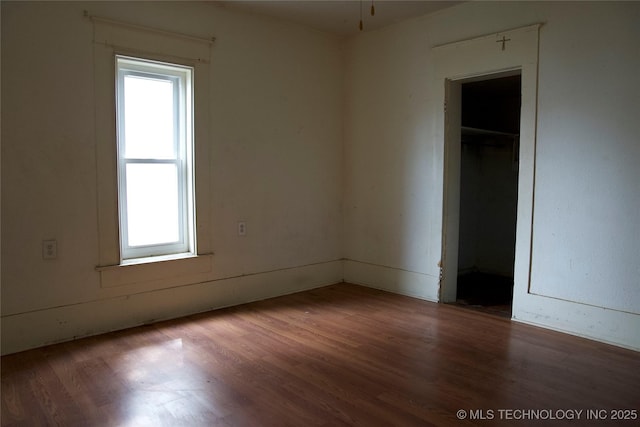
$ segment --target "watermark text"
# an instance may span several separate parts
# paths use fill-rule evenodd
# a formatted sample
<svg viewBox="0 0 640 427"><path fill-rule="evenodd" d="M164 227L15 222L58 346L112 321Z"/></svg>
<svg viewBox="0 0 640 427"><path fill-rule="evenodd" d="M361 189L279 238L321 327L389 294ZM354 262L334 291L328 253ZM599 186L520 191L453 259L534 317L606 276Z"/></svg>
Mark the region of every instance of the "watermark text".
<svg viewBox="0 0 640 427"><path fill-rule="evenodd" d="M461 409L456 412L456 417L461 420L465 419L472 420L499 420L522 421L541 421L564 420L602 420L631 421L640 419L639 411L636 409L507 409Z"/></svg>

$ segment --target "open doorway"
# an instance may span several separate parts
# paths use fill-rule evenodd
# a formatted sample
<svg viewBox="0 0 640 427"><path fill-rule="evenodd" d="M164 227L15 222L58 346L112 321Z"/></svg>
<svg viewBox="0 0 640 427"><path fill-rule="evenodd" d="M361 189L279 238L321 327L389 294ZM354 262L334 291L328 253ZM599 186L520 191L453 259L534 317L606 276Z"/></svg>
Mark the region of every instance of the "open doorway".
<svg viewBox="0 0 640 427"><path fill-rule="evenodd" d="M461 305L510 318L513 295L518 183L521 88L521 75L509 76L461 83L460 176L460 207L456 303Z"/></svg>
<svg viewBox="0 0 640 427"><path fill-rule="evenodd" d="M515 145L513 162L517 163L517 217L515 247L515 259L512 265L514 278L511 318L518 319L526 317L530 309L540 303L536 296L529 293L533 242L535 175L538 44L540 23L528 26L433 47L432 51L435 68L433 87L435 99L442 102L443 109L436 109L436 137L442 141L442 248L441 257L439 261L439 301L443 303L456 303L458 295L460 204L462 104L462 85L487 81L484 85L499 84L490 80L519 76L519 131L505 133L519 133L519 144ZM485 116L492 116L494 106L485 106Z"/></svg>

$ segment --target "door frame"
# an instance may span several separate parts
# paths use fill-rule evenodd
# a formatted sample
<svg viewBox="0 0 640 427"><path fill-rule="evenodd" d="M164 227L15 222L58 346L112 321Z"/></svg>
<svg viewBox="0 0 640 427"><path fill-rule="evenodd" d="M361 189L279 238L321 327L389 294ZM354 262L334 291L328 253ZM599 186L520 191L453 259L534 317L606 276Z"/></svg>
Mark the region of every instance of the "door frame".
<svg viewBox="0 0 640 427"><path fill-rule="evenodd" d="M520 158L519 163L516 238L514 273L513 317L517 317L519 307L529 291L533 234L533 215L534 211L537 104L538 50L540 23L529 26L438 46L432 49L435 65L434 87L443 108L438 110L436 121L436 134L442 150L443 167L442 223L439 302L454 302L456 298L458 254L460 182L460 130L461 84L467 82L511 75L519 73L521 78Z"/></svg>

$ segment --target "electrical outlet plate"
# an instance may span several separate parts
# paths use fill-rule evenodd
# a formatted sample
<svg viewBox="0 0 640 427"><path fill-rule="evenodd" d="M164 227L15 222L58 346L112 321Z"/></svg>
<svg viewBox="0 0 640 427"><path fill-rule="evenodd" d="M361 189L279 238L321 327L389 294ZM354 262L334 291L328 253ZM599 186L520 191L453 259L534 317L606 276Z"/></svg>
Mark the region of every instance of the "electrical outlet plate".
<svg viewBox="0 0 640 427"><path fill-rule="evenodd" d="M42 243L42 255L43 259L48 260L57 259L57 241L55 240L44 240Z"/></svg>
<svg viewBox="0 0 640 427"><path fill-rule="evenodd" d="M239 236L246 236L247 232L246 223L245 221L238 221L237 226L238 237Z"/></svg>

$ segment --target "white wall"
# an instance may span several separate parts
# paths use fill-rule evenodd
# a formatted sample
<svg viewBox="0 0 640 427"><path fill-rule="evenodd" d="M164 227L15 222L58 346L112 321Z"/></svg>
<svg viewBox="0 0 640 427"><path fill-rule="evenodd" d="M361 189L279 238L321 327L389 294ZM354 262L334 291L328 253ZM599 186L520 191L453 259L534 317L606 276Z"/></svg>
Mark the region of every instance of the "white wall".
<svg viewBox="0 0 640 427"><path fill-rule="evenodd" d="M434 300L438 300L438 287L442 202L442 149L426 139L433 127L428 82L432 68L428 61L429 41L425 18L356 37L347 44L346 64L345 141L345 193L344 198L345 260L345 276L347 280Z"/></svg>
<svg viewBox="0 0 640 427"><path fill-rule="evenodd" d="M209 4L156 2L18 3L2 2L2 253L2 349L4 353L75 337L338 282L342 279L341 228L342 77L343 61L339 39L316 31L270 19L235 13ZM93 25L82 13L86 9L92 15L203 37L216 36L210 69L210 142L211 239L214 252L212 271L186 283L180 278L165 280L161 289L131 286L101 288L98 266L95 122L94 114ZM58 260L42 261L41 240L53 238L58 240ZM236 221L247 221L248 235L241 238L236 235Z"/></svg>
<svg viewBox="0 0 640 427"><path fill-rule="evenodd" d="M345 191L345 279L431 299L437 298L441 242L443 173L442 144L435 136L434 112L443 107L433 98L433 62L430 47L541 22L540 41L535 199L530 293L523 305L513 308L516 319L640 349L640 215L640 192L636 191L640 177L640 124L638 114L640 56L638 52L640 5L635 3L470 2L437 13L353 38L347 48L346 156ZM401 279L408 271L423 279L424 287L409 289ZM375 281L376 272L385 270L387 281Z"/></svg>
<svg viewBox="0 0 640 427"><path fill-rule="evenodd" d="M434 134L436 112L443 107L434 101L432 46L543 21L540 43L539 104L531 293L517 309L517 319L640 349L640 285L640 195L638 191L640 154L638 108L640 85L637 81L640 5L636 3L515 3L471 2L342 42L328 35L270 19L236 13L207 4L155 2L2 3L2 353L6 353L51 342L347 280L437 301L441 252L443 147ZM167 278L162 289L119 287L102 289L96 267L98 260L92 24L81 15L84 8L93 14L173 31L216 37L211 68L211 238L215 253L212 272L191 283ZM41 240L56 237L60 256L55 262L41 260ZM249 236L236 236L236 220L247 220Z"/></svg>

